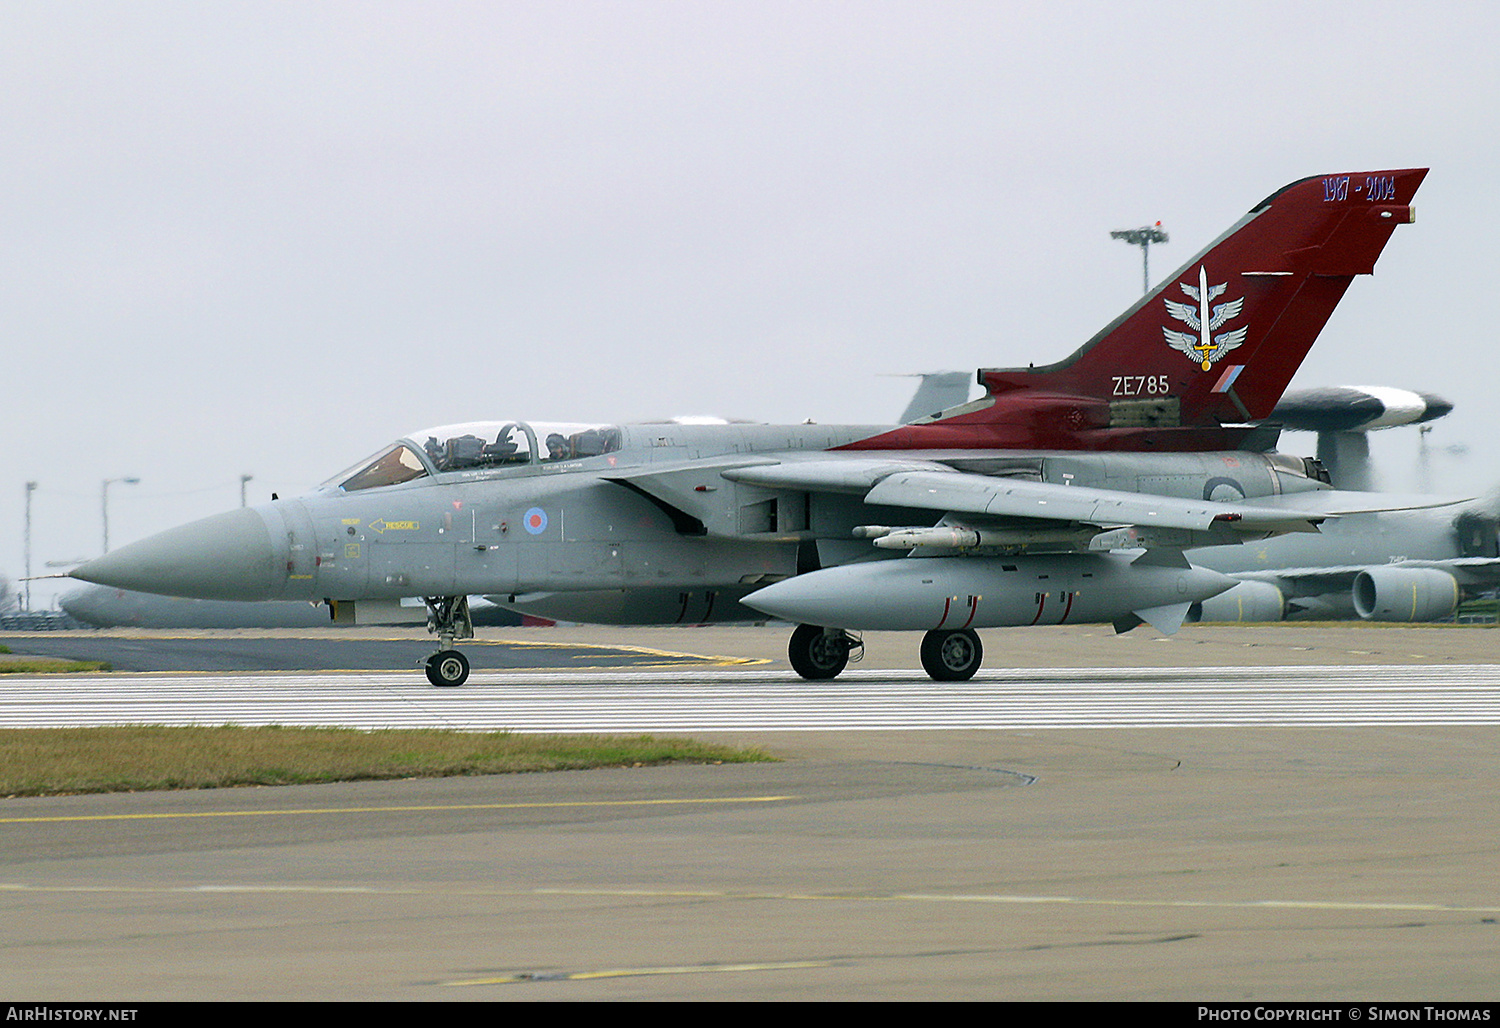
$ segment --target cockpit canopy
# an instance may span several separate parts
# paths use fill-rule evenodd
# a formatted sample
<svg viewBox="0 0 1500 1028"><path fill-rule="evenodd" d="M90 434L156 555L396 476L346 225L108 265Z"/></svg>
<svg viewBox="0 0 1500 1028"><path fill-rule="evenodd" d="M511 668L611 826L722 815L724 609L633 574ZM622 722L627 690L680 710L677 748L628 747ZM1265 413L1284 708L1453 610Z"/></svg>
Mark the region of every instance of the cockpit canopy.
<svg viewBox="0 0 1500 1028"><path fill-rule="evenodd" d="M619 450L622 441L619 426L540 422L498 421L456 424L415 432L325 482L324 487L350 492L402 483L429 475L529 465L595 457Z"/></svg>

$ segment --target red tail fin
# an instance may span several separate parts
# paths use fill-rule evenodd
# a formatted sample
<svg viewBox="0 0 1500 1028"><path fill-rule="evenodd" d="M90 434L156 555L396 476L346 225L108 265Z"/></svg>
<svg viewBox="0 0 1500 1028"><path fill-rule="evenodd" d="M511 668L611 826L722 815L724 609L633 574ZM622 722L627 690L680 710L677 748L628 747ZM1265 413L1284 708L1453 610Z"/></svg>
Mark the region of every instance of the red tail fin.
<svg viewBox="0 0 1500 1028"><path fill-rule="evenodd" d="M1427 169L1327 175L1301 180L1274 193L1159 287L1065 360L1041 368L980 370L979 377L990 393L986 399L858 444L854 448L981 447L1198 450L1235 447L1245 432L1219 427L1267 417L1355 275L1369 273L1396 225L1412 220L1411 201Z"/></svg>

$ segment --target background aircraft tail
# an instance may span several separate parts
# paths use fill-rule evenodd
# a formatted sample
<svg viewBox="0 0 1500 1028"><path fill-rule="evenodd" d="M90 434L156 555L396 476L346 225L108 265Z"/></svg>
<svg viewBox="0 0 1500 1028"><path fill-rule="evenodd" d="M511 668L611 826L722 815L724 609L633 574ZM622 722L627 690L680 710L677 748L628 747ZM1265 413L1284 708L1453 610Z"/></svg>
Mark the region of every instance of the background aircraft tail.
<svg viewBox="0 0 1500 1028"><path fill-rule="evenodd" d="M1411 201L1427 169L1321 175L1290 184L1253 207L1237 224L1065 360L1051 365L1018 369L981 369L978 377L988 396L860 444L855 448L964 447L1034 447L1068 449L1213 449L1255 445L1254 429L1225 427L1267 418L1355 275L1369 274L1396 226L1414 219ZM1259 434L1274 443L1275 429Z"/></svg>

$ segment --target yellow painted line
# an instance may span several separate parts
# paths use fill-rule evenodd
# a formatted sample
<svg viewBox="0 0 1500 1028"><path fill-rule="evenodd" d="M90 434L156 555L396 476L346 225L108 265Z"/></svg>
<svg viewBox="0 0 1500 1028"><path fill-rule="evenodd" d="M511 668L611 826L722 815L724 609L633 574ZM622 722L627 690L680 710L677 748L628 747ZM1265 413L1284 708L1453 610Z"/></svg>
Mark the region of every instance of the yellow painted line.
<svg viewBox="0 0 1500 1028"><path fill-rule="evenodd" d="M704 655L629 645L523 641L513 640L474 640L477 645L502 645L522 649L530 648L549 649L570 649L595 650L632 653L663 658L673 663L686 659L727 666L771 663L765 658L742 658L713 655Z"/></svg>
<svg viewBox="0 0 1500 1028"><path fill-rule="evenodd" d="M105 886L42 886L0 882L0 893L46 893L197 894L205 893L394 896L467 896L520 899L546 897L589 899L594 898L745 901L975 904L984 905L1064 905L1085 908L1184 909L1363 912L1372 913L1435 913L1477 915L1500 915L1500 905L1473 906L1423 902L1262 899L1238 900L1128 900L1093 897L993 894L860 893L734 892L715 890L623 888L442 889L416 887L404 888L350 886L216 885L210 884L159 887Z"/></svg>
<svg viewBox="0 0 1500 1028"><path fill-rule="evenodd" d="M827 961L759 963L601 969L592 971L560 972L521 972L494 977L462 980L438 983L446 987L496 985L546 981L574 981L642 976L806 969L833 967L834 963Z"/></svg>
<svg viewBox="0 0 1500 1028"><path fill-rule="evenodd" d="M513 803L315 808L302 808L279 810L179 812L159 813L22 817L0 818L0 824L18 824L210 818L227 817L269 817L293 815L319 815L369 813L396 813L489 810L598 808L765 803L790 801L798 797L773 795L744 797L655 799L610 801L517 802Z"/></svg>
<svg viewBox="0 0 1500 1028"><path fill-rule="evenodd" d="M771 660L764 658L747 658L718 655L707 655L622 644L595 644L580 642L547 642L504 639L473 639L464 641L464 647L500 646L518 649L563 650L588 650L642 655L661 658L660 662L625 665L571 665L566 668L551 668L479 669L479 674L491 671L511 672L569 670L623 670L681 666L689 661L711 666L745 666L769 664ZM146 672L110 672L111 678L127 674L212 675L235 674L332 674L392 670L387 667L327 671L301 671L285 672L272 670L249 672L216 671ZM406 643L429 643L433 641L424 637L376 637L350 638L272 634L259 638L288 638L312 641ZM103 638L143 638L172 641L210 641L221 637L173 634L144 636L122 635Z"/></svg>

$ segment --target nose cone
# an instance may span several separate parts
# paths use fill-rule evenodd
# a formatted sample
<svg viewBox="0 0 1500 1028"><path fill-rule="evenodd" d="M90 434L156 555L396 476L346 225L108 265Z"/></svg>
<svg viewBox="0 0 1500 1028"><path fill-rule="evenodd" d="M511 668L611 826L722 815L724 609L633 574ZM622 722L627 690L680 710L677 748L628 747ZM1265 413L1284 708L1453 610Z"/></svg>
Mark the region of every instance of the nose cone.
<svg viewBox="0 0 1500 1028"><path fill-rule="evenodd" d="M286 559L273 542L265 520L255 509L244 508L184 525L128 545L82 565L71 573L72 578L122 589L192 598L234 600L261 600L281 597L287 582Z"/></svg>
<svg viewBox="0 0 1500 1028"><path fill-rule="evenodd" d="M836 602L847 598L836 590L833 597L822 581L811 582L823 572L816 572L787 579L762 588L746 596L742 601L744 605L779 619L794 623L831 624L841 615L848 621L848 612L842 609L846 605Z"/></svg>

